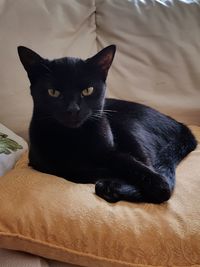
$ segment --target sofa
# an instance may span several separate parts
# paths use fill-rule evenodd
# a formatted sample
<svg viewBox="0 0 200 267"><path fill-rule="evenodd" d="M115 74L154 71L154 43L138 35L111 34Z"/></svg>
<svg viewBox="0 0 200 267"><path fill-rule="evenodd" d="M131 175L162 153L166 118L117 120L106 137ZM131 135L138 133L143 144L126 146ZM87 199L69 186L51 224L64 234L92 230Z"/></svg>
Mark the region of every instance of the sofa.
<svg viewBox="0 0 200 267"><path fill-rule="evenodd" d="M46 58L56 58L68 56L87 58L109 44L117 44L117 53L107 79L107 96L142 103L152 107L192 127L196 133L200 133L200 36L199 32L200 16L200 6L196 3L187 4L180 1L175 1L167 6L158 2L117 0L70 0L66 1L60 0L55 1L47 0L22 1L7 0L0 2L0 52L1 58L0 81L0 122L28 142L28 127L32 110L32 101L29 88L29 82L21 65L17 53L17 46L21 45L29 47ZM37 267L42 266L63 267L72 266L73 261L62 263L62 259L47 258L43 255L28 254L26 250L21 251L9 250L0 243L0 267L10 266L30 266ZM102 267L107 266L102 263L95 265L84 262L82 266ZM200 266L198 259L191 264L183 266ZM161 266L176 266L173 262ZM151 265L130 265L125 266L153 266ZM198 240L200 248L200 236Z"/></svg>

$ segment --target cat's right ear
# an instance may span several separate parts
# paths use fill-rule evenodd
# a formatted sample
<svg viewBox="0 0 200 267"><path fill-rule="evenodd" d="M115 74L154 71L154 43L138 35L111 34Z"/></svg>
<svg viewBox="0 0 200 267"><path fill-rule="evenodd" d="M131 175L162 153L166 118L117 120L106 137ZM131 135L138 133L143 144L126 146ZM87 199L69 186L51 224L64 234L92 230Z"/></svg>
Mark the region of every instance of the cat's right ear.
<svg viewBox="0 0 200 267"><path fill-rule="evenodd" d="M87 59L86 61L93 69L97 69L100 74L101 72L101 75L104 81L106 79L109 69L111 66L116 50L116 46L115 45L111 45L109 46L108 46L103 49L95 55L92 57Z"/></svg>
<svg viewBox="0 0 200 267"><path fill-rule="evenodd" d="M30 49L23 46L18 46L18 54L21 62L25 69L28 73L31 72L32 69L39 64L41 64L41 63L44 59L39 55L35 52Z"/></svg>

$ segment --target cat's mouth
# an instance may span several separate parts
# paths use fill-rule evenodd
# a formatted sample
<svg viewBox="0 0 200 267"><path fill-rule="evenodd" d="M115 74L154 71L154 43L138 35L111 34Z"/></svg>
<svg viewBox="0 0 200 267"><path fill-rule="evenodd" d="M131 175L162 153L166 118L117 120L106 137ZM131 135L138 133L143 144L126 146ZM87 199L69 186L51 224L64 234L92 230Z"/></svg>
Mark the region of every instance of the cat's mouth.
<svg viewBox="0 0 200 267"><path fill-rule="evenodd" d="M69 128L79 128L83 123L83 121L77 120L73 120L69 121L69 120L65 122L64 125Z"/></svg>
<svg viewBox="0 0 200 267"><path fill-rule="evenodd" d="M68 118L57 118L57 121L64 126L68 128L78 128L82 126L86 119L76 118L70 117L66 117Z"/></svg>
<svg viewBox="0 0 200 267"><path fill-rule="evenodd" d="M74 119L66 119L64 120L58 119L58 122L64 126L70 128L79 128L83 123L83 121L82 120Z"/></svg>
<svg viewBox="0 0 200 267"><path fill-rule="evenodd" d="M88 118L90 116L90 112L89 111L87 115L87 113L83 114L71 114L71 115L63 113L58 113L54 115L54 117L59 123L68 128L77 128L81 127Z"/></svg>

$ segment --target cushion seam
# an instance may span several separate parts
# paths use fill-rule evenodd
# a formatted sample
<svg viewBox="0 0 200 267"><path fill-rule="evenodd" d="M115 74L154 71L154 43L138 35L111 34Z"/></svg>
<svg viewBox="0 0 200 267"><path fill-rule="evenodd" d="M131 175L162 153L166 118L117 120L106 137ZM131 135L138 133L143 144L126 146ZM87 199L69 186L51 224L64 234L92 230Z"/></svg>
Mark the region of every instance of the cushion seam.
<svg viewBox="0 0 200 267"><path fill-rule="evenodd" d="M146 265L141 264L131 263L124 261L113 259L96 255L89 253L88 253L77 251L73 249L67 248L60 246L48 243L44 241L39 240L30 238L31 237L26 237L22 235L18 234L14 234L6 233L0 231L0 238L4 236L7 237L16 237L22 240L37 244L40 244L47 247L61 249L62 251L66 251L69 253L76 254L80 256L87 256L87 257L99 260L103 260L109 262L114 262L127 265L127 266L140 267L145 267L143 266L152 267L168 267L168 265ZM200 263L197 263L190 265L190 267L195 266L200 266ZM172 265L175 267L175 266L180 267L184 267L187 265Z"/></svg>

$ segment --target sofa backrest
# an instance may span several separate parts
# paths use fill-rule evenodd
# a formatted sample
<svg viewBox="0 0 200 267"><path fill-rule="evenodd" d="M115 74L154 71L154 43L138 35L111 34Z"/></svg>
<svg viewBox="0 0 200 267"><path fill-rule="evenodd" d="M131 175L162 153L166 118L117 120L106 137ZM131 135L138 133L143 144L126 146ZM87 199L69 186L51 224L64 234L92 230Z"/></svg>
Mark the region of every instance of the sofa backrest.
<svg viewBox="0 0 200 267"><path fill-rule="evenodd" d="M17 55L17 45L23 45L33 49L44 57L51 58L66 56L74 56L87 58L105 46L113 43L117 45L117 53L109 74L107 96L139 102L149 105L187 124L200 124L200 39L199 27L200 23L200 6L194 4L188 5L176 2L174 7L166 7L159 4L143 5L138 9L131 1L123 0L67 0L47 1L43 0L25 1L21 0L15 1L7 1L0 3L0 51L1 57L0 80L0 122L26 138L32 110L32 102L29 90L29 82Z"/></svg>
<svg viewBox="0 0 200 267"><path fill-rule="evenodd" d="M187 5L178 1L174 1L174 6L168 7L158 4L146 5L142 5L139 11L132 3L135 2L117 0L107 1L98 1L96 18L97 28L97 47L101 48L110 43L116 43L118 47L118 52L114 62L109 81L109 95L113 97L121 98L147 104L187 124L195 124L200 125L200 6L196 4Z"/></svg>

